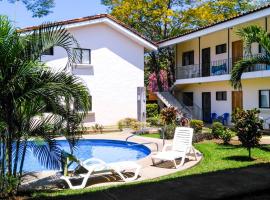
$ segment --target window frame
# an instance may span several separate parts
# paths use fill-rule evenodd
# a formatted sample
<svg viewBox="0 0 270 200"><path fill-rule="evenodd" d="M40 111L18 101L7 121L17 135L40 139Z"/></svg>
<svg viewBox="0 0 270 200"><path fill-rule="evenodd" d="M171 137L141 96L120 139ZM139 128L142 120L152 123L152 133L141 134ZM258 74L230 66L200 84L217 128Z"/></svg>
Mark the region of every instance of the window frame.
<svg viewBox="0 0 270 200"><path fill-rule="evenodd" d="M83 48L74 48L73 50L75 53L76 50L80 50L80 60L79 61L81 62L77 63L75 61L75 64L91 64L91 49ZM82 63L83 53L81 52L85 51L85 50L89 52L89 63Z"/></svg>
<svg viewBox="0 0 270 200"><path fill-rule="evenodd" d="M185 106L194 106L194 92L183 92L183 102ZM185 98L187 98L192 101L187 101L192 103L189 104L186 104L186 102ZM185 94L190 94L193 96L191 98L187 95Z"/></svg>
<svg viewBox="0 0 270 200"><path fill-rule="evenodd" d="M270 89L261 89L263 90L259 90L259 108L266 109L270 109ZM267 91L268 93L268 99L269 97L268 102L269 100L269 106L267 107L262 107L261 104L261 92L263 91Z"/></svg>
<svg viewBox="0 0 270 200"><path fill-rule="evenodd" d="M258 54L264 53L263 52L263 48L258 42Z"/></svg>
<svg viewBox="0 0 270 200"><path fill-rule="evenodd" d="M190 50L192 51L187 51L182 53L182 66L194 65L194 50ZM187 62L186 64L184 57L185 59L186 55L188 55L189 59L192 58L192 60L189 60L188 64Z"/></svg>
<svg viewBox="0 0 270 200"><path fill-rule="evenodd" d="M223 43L223 44L216 45L215 51L216 49L216 55L226 53L227 51L227 43ZM221 50L220 51L220 52L217 51Z"/></svg>
<svg viewBox="0 0 270 200"><path fill-rule="evenodd" d="M227 101L227 91L216 91L216 101ZM217 98L220 96L217 94L221 93L221 98Z"/></svg>

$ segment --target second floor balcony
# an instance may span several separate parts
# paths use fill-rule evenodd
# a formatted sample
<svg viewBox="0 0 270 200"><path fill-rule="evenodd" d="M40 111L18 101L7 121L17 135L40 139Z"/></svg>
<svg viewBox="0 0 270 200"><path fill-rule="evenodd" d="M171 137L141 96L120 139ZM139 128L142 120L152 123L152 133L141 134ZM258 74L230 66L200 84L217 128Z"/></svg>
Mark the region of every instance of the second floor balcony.
<svg viewBox="0 0 270 200"><path fill-rule="evenodd" d="M243 57L239 58L234 58L219 60L213 61L208 63L204 63L191 65L182 66L178 66L176 70L176 78L179 79L185 79L201 77L219 76L220 75L230 74L235 63L240 60L243 59ZM257 64L252 66L251 66L246 69L246 72L260 71L265 70L270 70L270 65L262 64ZM253 55L253 57L255 57L260 55L262 54L257 54L259 55ZM247 56L244 58L248 58Z"/></svg>

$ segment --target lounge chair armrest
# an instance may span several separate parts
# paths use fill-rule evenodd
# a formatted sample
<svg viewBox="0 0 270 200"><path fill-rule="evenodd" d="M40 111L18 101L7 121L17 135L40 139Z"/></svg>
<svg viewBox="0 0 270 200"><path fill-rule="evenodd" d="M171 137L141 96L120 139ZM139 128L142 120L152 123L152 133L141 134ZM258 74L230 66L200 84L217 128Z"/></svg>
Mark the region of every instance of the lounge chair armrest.
<svg viewBox="0 0 270 200"><path fill-rule="evenodd" d="M173 146L171 145L173 144L165 144L163 147L162 151L167 151L168 148Z"/></svg>

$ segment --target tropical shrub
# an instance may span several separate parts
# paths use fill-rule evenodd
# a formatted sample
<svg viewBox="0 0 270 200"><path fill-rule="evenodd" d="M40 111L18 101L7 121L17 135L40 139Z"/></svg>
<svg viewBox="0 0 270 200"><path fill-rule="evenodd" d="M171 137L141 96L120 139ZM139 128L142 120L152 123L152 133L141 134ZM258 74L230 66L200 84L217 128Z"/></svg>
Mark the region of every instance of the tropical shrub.
<svg viewBox="0 0 270 200"><path fill-rule="evenodd" d="M125 118L120 120L119 120L117 124L119 129L119 130L123 130L123 128L131 128L132 123L134 123L138 122L138 120L134 118Z"/></svg>
<svg viewBox="0 0 270 200"><path fill-rule="evenodd" d="M162 122L162 123L166 125L171 124L176 122L177 112L178 112L176 108L174 107L170 107L166 108L163 108L161 111L161 116L160 114Z"/></svg>
<svg viewBox="0 0 270 200"><path fill-rule="evenodd" d="M142 127L143 125L144 124L138 121L136 122L132 122L130 126L130 128L131 128L136 131L140 130Z"/></svg>
<svg viewBox="0 0 270 200"><path fill-rule="evenodd" d="M164 126L164 131L163 129L164 133L164 138L167 139L173 139L175 131L176 125L177 124L172 123L170 124L168 124Z"/></svg>
<svg viewBox="0 0 270 200"><path fill-rule="evenodd" d="M201 133L202 131L202 127L203 129L204 124L202 120L191 120L190 123L190 127L193 128L195 133Z"/></svg>
<svg viewBox="0 0 270 200"><path fill-rule="evenodd" d="M0 195L0 199L6 199L8 195L9 196L14 196L16 193L16 189L19 183L19 178L12 175L8 175L6 176L1 176L0 179L1 191Z"/></svg>
<svg viewBox="0 0 270 200"><path fill-rule="evenodd" d="M208 132L204 133L202 132L200 133L194 133L193 138L193 142L196 143L206 140L210 140L213 139L212 135Z"/></svg>
<svg viewBox="0 0 270 200"><path fill-rule="evenodd" d="M152 126L160 126L161 124L161 122L160 115L157 115L146 119L147 123L151 124L149 125Z"/></svg>
<svg viewBox="0 0 270 200"><path fill-rule="evenodd" d="M221 137L220 136L224 130L224 127L222 123L218 122L214 122L212 125L212 133L213 137L217 139Z"/></svg>
<svg viewBox="0 0 270 200"><path fill-rule="evenodd" d="M146 112L147 118L149 118L154 117L158 115L159 108L158 104L154 103L149 104L151 103L147 104L146 105Z"/></svg>
<svg viewBox="0 0 270 200"><path fill-rule="evenodd" d="M233 133L230 129L227 128L225 128L219 132L219 137L223 142L225 144L229 144L229 143L231 139L234 135L234 131Z"/></svg>
<svg viewBox="0 0 270 200"><path fill-rule="evenodd" d="M104 126L100 124L98 124L96 123L93 127L92 125L92 129L95 133L100 132L98 133L103 133Z"/></svg>
<svg viewBox="0 0 270 200"><path fill-rule="evenodd" d="M259 142L262 136L262 134L260 130L263 129L263 120L259 118L259 113L261 112L257 109L247 110L241 110L237 109L232 115L232 122L234 123L234 127L240 142L241 142L243 146L247 148L249 155L250 160L251 158L251 149L259 145Z"/></svg>

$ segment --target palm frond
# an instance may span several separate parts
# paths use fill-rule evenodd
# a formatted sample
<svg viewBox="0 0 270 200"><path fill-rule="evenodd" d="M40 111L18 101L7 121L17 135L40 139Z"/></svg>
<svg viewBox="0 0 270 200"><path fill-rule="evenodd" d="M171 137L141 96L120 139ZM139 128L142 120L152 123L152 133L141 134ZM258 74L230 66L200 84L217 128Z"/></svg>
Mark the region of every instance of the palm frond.
<svg viewBox="0 0 270 200"><path fill-rule="evenodd" d="M246 53L250 55L251 53L251 47L252 43L259 43L268 54L270 54L270 38L268 34L265 30L260 27L255 25L250 25L252 26L245 27L238 30L237 33L240 36L244 43Z"/></svg>
<svg viewBox="0 0 270 200"><path fill-rule="evenodd" d="M26 51L26 55L30 56L33 60L35 60L39 59L44 52L49 49L53 47L59 47L63 48L66 52L67 53L68 61L66 67L66 68L71 67L72 64L77 60L78 60L78 55L74 54L73 49L74 48L78 48L79 46L78 42L63 26L58 23L45 23L38 27L39 28L28 34L27 38L26 36L27 46Z"/></svg>
<svg viewBox="0 0 270 200"><path fill-rule="evenodd" d="M42 138L35 138L33 141L29 142L29 146L35 157L38 159L39 163L48 169L54 169L59 170L61 167L61 150L60 146L56 140L49 137L48 137L44 139Z"/></svg>
<svg viewBox="0 0 270 200"><path fill-rule="evenodd" d="M232 86L236 89L240 89L242 88L241 79L243 73L249 68L257 64L261 64L270 65L270 56L268 55L261 55L259 56L253 57L239 61L236 63L232 70L231 75L230 81Z"/></svg>

